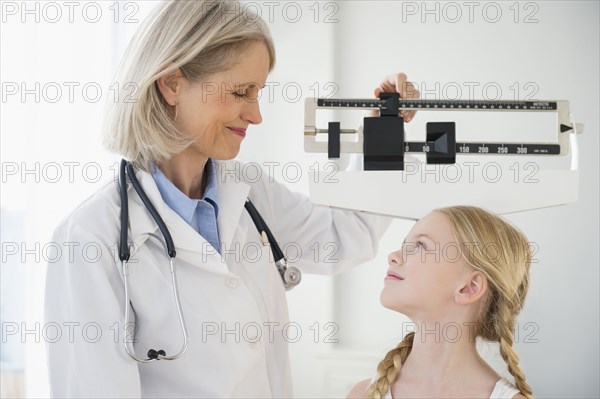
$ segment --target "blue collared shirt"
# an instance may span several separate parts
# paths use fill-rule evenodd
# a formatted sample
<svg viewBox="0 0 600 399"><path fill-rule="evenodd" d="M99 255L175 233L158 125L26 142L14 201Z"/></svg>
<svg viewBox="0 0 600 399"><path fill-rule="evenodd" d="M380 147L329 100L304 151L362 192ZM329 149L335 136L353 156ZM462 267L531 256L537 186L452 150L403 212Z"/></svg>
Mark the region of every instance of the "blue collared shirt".
<svg viewBox="0 0 600 399"><path fill-rule="evenodd" d="M191 199L177 188L162 172L160 169L153 164L151 166L151 173L157 185L159 191L166 204L172 209L196 231L211 244L214 249L220 253L220 248L218 228L217 224L218 208L218 198L214 160L209 159L204 173L207 173L206 180L206 185L203 198L201 200Z"/></svg>

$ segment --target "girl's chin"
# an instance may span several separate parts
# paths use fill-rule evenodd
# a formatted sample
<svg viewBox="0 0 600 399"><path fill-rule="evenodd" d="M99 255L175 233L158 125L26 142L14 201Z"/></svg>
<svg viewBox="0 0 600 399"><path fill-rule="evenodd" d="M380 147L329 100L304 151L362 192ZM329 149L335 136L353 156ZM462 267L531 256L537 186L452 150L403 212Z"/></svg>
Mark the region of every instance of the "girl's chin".
<svg viewBox="0 0 600 399"><path fill-rule="evenodd" d="M390 298L383 294L380 297L380 302L382 306L388 309L401 313L405 314L406 308L403 304L398 301L398 298Z"/></svg>

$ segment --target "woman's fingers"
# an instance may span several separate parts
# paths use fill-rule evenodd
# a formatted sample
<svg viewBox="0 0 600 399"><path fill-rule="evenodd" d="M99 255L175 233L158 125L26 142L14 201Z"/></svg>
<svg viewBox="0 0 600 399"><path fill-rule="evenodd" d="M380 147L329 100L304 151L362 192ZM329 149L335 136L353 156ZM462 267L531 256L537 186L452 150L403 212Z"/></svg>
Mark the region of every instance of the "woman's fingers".
<svg viewBox="0 0 600 399"><path fill-rule="evenodd" d="M401 72L394 75L388 75L374 91L374 96L378 98L382 92L398 92L401 98L406 99L416 99L420 98L420 93L416 88L413 83L408 81L407 75ZM416 110L408 110L404 111L401 111L400 114L406 122L410 122L414 117L416 113Z"/></svg>

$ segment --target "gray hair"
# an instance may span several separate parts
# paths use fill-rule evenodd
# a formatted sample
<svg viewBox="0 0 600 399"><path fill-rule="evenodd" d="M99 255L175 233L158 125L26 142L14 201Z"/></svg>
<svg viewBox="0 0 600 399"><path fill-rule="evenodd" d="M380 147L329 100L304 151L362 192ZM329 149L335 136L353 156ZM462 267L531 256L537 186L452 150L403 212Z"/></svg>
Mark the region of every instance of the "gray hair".
<svg viewBox="0 0 600 399"><path fill-rule="evenodd" d="M157 80L180 68L183 76L192 82L200 82L213 74L229 69L239 54L253 41L265 43L270 56L269 71L273 69L275 62L275 48L268 28L260 16L242 7L238 1L218 0L180 0L165 2L158 6L139 29L129 45L119 69L116 80L119 85L118 101L109 103L103 130L103 144L109 151L118 153L139 168L149 171L150 163L160 163L183 150L193 142L192 138L187 137L177 129L169 115L169 106L158 89Z"/></svg>

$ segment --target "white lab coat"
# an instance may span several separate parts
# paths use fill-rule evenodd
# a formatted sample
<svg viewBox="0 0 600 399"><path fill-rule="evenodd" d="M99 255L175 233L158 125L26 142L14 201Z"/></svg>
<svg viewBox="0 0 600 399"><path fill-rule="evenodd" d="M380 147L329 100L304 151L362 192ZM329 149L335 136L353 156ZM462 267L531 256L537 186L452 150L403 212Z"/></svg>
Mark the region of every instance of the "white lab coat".
<svg viewBox="0 0 600 399"><path fill-rule="evenodd" d="M258 232L244 206L247 197L251 199L282 247L291 245L302 250L302 258L294 264L304 272L331 274L368 260L376 254L378 240L390 224L389 218L314 206L306 196L294 193L265 175L256 183L245 178L241 164L235 161L217 162L219 207L218 224L223 257L216 253L204 239L164 203L151 175L139 170L137 176L143 188L170 230L177 252L176 261L181 303L190 337L188 351L178 360L138 364L129 357L123 347L124 288L118 253L120 202L117 182L110 182L77 208L56 229L53 239L58 245L67 247L59 261L48 264L45 310L46 325L62 330L61 338L47 340L51 391L57 397L291 397L292 389L287 343L283 336L288 318L285 290L268 246L263 246ZM134 243L130 268L130 293L133 318L137 324L134 347L139 357L144 357L149 348L164 349L169 356L177 353L182 345L181 330L173 297L169 263L161 232L129 183L129 240ZM314 245L320 245L322 258L325 243L336 243L338 250L331 258L337 263L315 262Z"/></svg>

